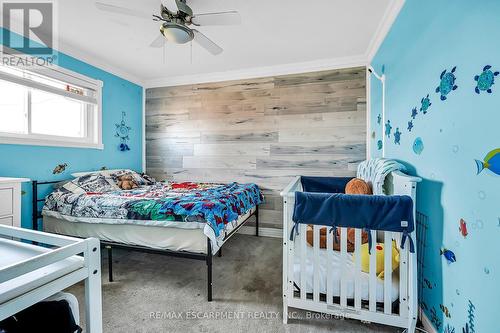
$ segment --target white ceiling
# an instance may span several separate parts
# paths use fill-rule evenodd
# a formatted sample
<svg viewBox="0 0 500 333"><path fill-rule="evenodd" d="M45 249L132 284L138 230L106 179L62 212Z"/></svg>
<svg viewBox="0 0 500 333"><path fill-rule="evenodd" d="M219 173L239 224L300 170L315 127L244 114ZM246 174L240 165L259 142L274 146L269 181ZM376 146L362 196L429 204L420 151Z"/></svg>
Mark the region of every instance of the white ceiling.
<svg viewBox="0 0 500 333"><path fill-rule="evenodd" d="M61 50L96 65L137 82L149 86L165 81L174 81L222 72L249 70L302 63L328 61L334 59L366 59L369 49L388 14L396 1L392 0L232 0L187 0L195 13L201 13L231 10L239 10L243 24L236 26L222 26L200 27L200 31L224 48L224 52L217 56L211 55L193 42L191 59L191 43L183 45L168 44L165 48L155 49L148 46L159 33L159 22L100 11L96 8L93 0L59 0L59 44ZM158 15L160 0L99 0L107 3L135 9Z"/></svg>

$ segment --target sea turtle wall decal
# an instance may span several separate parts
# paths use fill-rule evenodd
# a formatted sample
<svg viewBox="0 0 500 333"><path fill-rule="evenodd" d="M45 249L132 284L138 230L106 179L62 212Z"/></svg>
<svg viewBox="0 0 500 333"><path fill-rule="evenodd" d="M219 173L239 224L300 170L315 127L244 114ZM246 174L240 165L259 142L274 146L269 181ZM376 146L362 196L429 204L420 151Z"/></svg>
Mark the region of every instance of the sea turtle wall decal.
<svg viewBox="0 0 500 333"><path fill-rule="evenodd" d="M414 127L413 122L413 121L412 120L408 121L408 123L407 129L410 133L411 132L413 128Z"/></svg>
<svg viewBox="0 0 500 333"><path fill-rule="evenodd" d="M130 148L127 143L130 139L129 137L129 133L131 129L131 127L126 125L125 120L126 113L122 111L122 119L120 123L115 124L116 128L116 132L115 137L121 138L120 139L120 143L118 147L120 151L126 151L130 150Z"/></svg>
<svg viewBox="0 0 500 333"><path fill-rule="evenodd" d="M421 103L420 112L423 112L421 113L426 114L429 108L432 104L430 101L429 94L427 94L427 96L421 99Z"/></svg>
<svg viewBox="0 0 500 333"><path fill-rule="evenodd" d="M414 107L411 112L411 115L412 119L415 119L418 114L417 108L415 107Z"/></svg>
<svg viewBox="0 0 500 333"><path fill-rule="evenodd" d="M402 134L399 129L400 128L396 128L396 131L394 133L394 143L398 145L400 145L401 134Z"/></svg>
<svg viewBox="0 0 500 333"><path fill-rule="evenodd" d="M436 93L440 93L440 99L444 101L445 100L447 99L447 95L452 91L457 89L459 87L455 84L456 82L456 77L455 75L456 67L457 66L453 67L451 71L449 73L446 69L441 73L440 78L440 84L436 89Z"/></svg>
<svg viewBox="0 0 500 333"><path fill-rule="evenodd" d="M480 74L475 76L474 79L477 83L476 87L475 88L475 92L480 95L480 91L485 91L488 93L492 93L492 87L495 82L495 76L499 76L500 72L497 71L493 72L490 65L486 65L485 67L484 65L483 72Z"/></svg>
<svg viewBox="0 0 500 333"><path fill-rule="evenodd" d="M391 132L392 128L390 120L387 120L386 124L385 125L385 134L389 139Z"/></svg>

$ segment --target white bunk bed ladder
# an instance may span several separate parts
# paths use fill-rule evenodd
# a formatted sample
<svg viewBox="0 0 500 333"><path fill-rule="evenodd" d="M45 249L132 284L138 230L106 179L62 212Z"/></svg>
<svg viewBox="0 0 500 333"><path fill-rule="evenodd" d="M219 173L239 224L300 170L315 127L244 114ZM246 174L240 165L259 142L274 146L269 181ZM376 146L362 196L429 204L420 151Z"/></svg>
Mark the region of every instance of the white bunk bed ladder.
<svg viewBox="0 0 500 333"><path fill-rule="evenodd" d="M296 177L281 194L284 202L283 244L284 248L283 263L283 322L288 323L288 308L292 307L370 322L375 322L405 328L411 333L415 330L417 311L417 279L416 253L410 253L408 240L404 249L400 248L401 233L374 231L370 231L374 247L378 241L385 246L384 268L385 273L383 281L376 274L376 251L373 247L369 258L370 273L364 279L361 264L362 229L355 229L353 254L348 252L347 228L338 228L341 237L334 237L334 232L330 232L330 226L312 226L312 246L307 243L307 224L298 224L298 235L294 235L294 240L290 242L290 234L294 225L292 219L296 191L302 191L300 177ZM411 177L396 171L387 177L386 186L387 194L409 195L415 202L417 177ZM399 272L398 279L393 280L392 255L393 242L395 242L400 255ZM393 284L399 279L397 290L399 294L399 308L393 308ZM326 248L321 247L321 228L326 228ZM340 252L334 252L334 242L340 242ZM415 243L415 233L411 234ZM298 268L299 272L294 271Z"/></svg>

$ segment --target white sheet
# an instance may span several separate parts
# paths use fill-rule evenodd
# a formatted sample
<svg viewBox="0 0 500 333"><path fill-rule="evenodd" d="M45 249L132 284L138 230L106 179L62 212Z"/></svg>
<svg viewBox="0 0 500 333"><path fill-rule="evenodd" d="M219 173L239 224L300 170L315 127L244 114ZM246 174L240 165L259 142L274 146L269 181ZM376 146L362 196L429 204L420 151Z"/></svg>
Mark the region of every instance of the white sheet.
<svg viewBox="0 0 500 333"><path fill-rule="evenodd" d="M355 266L352 258L352 254L348 253L348 258L346 261L346 275L347 283L346 285L347 299L354 299L354 278ZM340 252L333 250L333 296L340 297L340 279L341 275L340 264ZM307 253L306 264L306 293L313 293L313 248L307 244L306 253ZM319 279L320 293L326 294L327 266L326 268L327 258L327 254L326 249L320 249L319 266ZM297 241L295 249L296 253L294 257L294 281L300 288L300 249ZM362 300L369 301L369 274L361 271L361 296ZM393 302L399 298L399 279L398 274L394 273L392 279L392 292L391 294ZM384 302L384 281L377 278L376 293L376 302Z"/></svg>
<svg viewBox="0 0 500 333"><path fill-rule="evenodd" d="M94 237L102 240L126 244L143 246L158 249L166 249L174 251L185 251L199 253L206 253L207 244L206 223L190 222L176 222L175 226L171 224L167 227L161 226L138 224L116 224L79 222L78 218L72 217L70 221L63 214L57 217L46 214L43 215L43 227L46 232L78 237L83 238ZM254 208L227 226L226 233L228 233L247 219L255 210ZM215 254L223 243L221 239L225 236L222 234L218 239L217 245L212 242L212 252ZM186 224L185 228L179 228L176 224ZM215 237L212 229L208 226L212 233L213 237Z"/></svg>
<svg viewBox="0 0 500 333"><path fill-rule="evenodd" d="M185 229L126 224L103 224L79 222L74 222L47 216L43 216L43 225L44 231L59 234L83 238L94 237L101 240L115 242L125 244L143 246L156 249L166 249L174 251L186 251L200 253L206 253L207 237L203 232L203 229Z"/></svg>

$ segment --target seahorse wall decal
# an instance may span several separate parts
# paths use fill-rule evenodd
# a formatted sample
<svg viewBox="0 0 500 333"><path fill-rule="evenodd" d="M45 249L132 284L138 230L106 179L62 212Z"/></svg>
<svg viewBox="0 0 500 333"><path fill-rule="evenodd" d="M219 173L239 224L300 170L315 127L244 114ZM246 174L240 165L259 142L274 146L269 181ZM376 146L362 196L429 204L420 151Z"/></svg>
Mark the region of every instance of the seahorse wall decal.
<svg viewBox="0 0 500 333"><path fill-rule="evenodd" d="M469 300L468 307L468 325L465 326L468 327L468 333L475 333L474 323L475 321L475 307L473 303Z"/></svg>
<svg viewBox="0 0 500 333"><path fill-rule="evenodd" d="M455 329L454 327L449 325L448 323L444 329L443 333L455 333Z"/></svg>

